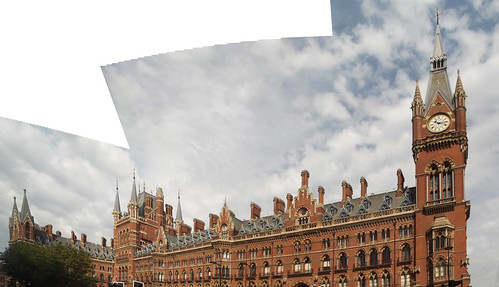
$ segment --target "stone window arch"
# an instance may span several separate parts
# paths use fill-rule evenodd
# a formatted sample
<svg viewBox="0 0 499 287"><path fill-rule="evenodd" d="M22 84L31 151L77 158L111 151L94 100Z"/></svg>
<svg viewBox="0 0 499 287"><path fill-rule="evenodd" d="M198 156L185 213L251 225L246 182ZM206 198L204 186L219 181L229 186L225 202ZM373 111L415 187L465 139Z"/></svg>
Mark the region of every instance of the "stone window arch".
<svg viewBox="0 0 499 287"><path fill-rule="evenodd" d="M283 273L283 264L281 260L278 260L275 265L276 267L276 274L278 275L282 275Z"/></svg>
<svg viewBox="0 0 499 287"><path fill-rule="evenodd" d="M378 265L378 253L376 249L374 248L373 247L370 251L369 256L369 260L370 258L369 264L372 266Z"/></svg>
<svg viewBox="0 0 499 287"><path fill-rule="evenodd" d="M331 262L330 263L330 258L328 254L326 254L322 256L321 261L321 269L324 270L330 270Z"/></svg>

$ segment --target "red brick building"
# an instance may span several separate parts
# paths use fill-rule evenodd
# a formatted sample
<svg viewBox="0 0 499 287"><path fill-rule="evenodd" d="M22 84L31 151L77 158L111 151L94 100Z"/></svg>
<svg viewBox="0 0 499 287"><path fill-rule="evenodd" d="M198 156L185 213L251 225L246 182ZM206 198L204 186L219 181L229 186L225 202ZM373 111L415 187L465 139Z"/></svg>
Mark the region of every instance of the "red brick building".
<svg viewBox="0 0 499 287"><path fill-rule="evenodd" d="M466 245L466 223L470 213L470 202L465 199L464 174L467 157L467 144L465 94L459 74L452 94L447 73L447 59L444 51L439 27L437 23L433 54L430 60L430 76L424 102L417 82L412 104L413 154L415 166L416 187L405 187L402 170L394 171L394 189L388 193L368 194L368 181L362 176L360 194L355 195L350 184L344 181L342 185L342 201L330 203L324 202L325 188L318 186L316 196L309 184L310 172L303 170L296 194L286 194L285 201L275 196L273 214L262 215L259 205L250 203L250 220L239 220L225 203L219 215L210 214L208 225L195 218L192 228L183 222L179 198L174 219L172 205L165 203L162 189L158 188L155 195L136 189L135 179L126 211L122 213L117 189L113 213L114 233L110 248L103 241L101 245L90 245L81 235L81 240L58 238L76 246L89 246L90 252L100 250L94 257L97 266L112 267L112 280L130 284L134 280L144 282L146 286L182 287L251 286L275 287L334 286L383 286L447 286L448 280L462 280L462 286L470 286ZM37 237L54 240L50 225L39 232L24 202L19 218L15 204L11 221L11 240L21 237L38 242ZM108 277L111 272L101 273Z"/></svg>

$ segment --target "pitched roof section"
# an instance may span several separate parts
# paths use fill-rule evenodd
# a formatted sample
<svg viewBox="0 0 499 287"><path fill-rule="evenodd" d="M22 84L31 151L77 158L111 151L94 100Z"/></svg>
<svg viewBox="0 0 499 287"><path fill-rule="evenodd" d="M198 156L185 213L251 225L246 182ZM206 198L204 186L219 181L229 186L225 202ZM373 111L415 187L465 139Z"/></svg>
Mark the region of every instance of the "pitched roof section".
<svg viewBox="0 0 499 287"><path fill-rule="evenodd" d="M23 222L28 218L34 225L34 220L31 214L27 198L26 193L26 189L24 189L24 193L22 205L21 210L20 218L21 222Z"/></svg>

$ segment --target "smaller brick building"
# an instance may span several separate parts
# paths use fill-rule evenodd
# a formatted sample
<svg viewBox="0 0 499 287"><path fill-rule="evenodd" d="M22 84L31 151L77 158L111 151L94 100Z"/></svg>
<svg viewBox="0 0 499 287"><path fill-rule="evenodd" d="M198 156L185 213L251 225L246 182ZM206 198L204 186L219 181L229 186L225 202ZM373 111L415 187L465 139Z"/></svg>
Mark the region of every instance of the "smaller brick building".
<svg viewBox="0 0 499 287"><path fill-rule="evenodd" d="M68 245L78 249L82 249L89 253L92 259L93 275L97 278L98 282L97 286L107 286L107 282L111 282L112 278L114 262L114 255L112 247L107 245L107 240L103 237L100 244L95 244L87 241L87 236L82 233L79 240L73 230L69 237L63 237L60 231L53 232L53 228L51 224L41 227L36 223L31 213L25 189L20 213L17 207L16 199L14 196L14 202L12 210L12 214L9 220L10 242L19 241L23 241L44 246L49 246L53 244L60 243Z"/></svg>

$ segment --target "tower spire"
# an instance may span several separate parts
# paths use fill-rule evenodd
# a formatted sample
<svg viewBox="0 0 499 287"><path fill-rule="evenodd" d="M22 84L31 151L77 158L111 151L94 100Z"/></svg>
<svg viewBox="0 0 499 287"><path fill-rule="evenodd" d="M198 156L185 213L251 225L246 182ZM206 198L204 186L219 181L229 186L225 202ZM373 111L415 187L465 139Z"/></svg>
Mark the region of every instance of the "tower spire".
<svg viewBox="0 0 499 287"><path fill-rule="evenodd" d="M34 225L34 221L32 216L30 210L26 194L26 189L24 189L24 193L22 205L21 210L20 218L21 222L23 222L28 218Z"/></svg>
<svg viewBox="0 0 499 287"><path fill-rule="evenodd" d="M119 198L118 185L118 180L116 180L116 193L114 206L113 211L118 211L116 212L121 213L120 206Z"/></svg>
<svg viewBox="0 0 499 287"><path fill-rule="evenodd" d="M137 202L137 191L135 177L135 170L134 168L133 179L133 183L131 195L130 201Z"/></svg>
<svg viewBox="0 0 499 287"><path fill-rule="evenodd" d="M14 221L19 215L19 214L16 202L16 198L14 195L14 201L12 211L11 218L9 218L9 224L10 226L14 226Z"/></svg>
<svg viewBox="0 0 499 287"><path fill-rule="evenodd" d="M444 52L442 37L439 24L438 15L442 13L437 11L437 21L436 28L433 51L432 55L430 57L430 75L424 103L424 111L427 113L437 93L441 95L449 107L453 109L452 93L451 92L447 71L447 56L445 50Z"/></svg>
<svg viewBox="0 0 499 287"><path fill-rule="evenodd" d="M181 209L180 196L180 190L178 190L178 203L177 208L175 221L183 222Z"/></svg>

